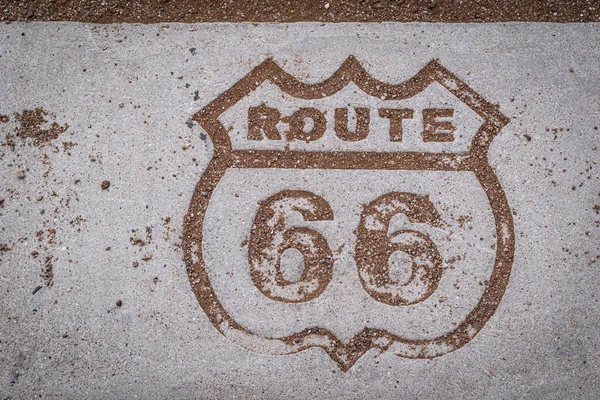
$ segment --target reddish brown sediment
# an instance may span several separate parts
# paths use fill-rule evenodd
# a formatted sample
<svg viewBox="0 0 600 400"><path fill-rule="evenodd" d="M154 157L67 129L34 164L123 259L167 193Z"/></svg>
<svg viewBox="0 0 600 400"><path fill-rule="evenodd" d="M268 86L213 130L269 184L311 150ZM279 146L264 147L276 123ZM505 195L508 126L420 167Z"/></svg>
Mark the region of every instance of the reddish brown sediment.
<svg viewBox="0 0 600 400"><path fill-rule="evenodd" d="M25 1L3 1L0 7L0 21L70 21L100 23L231 22L293 22L306 21L329 22L378 22L387 21L410 22L494 22L521 21L550 22L600 22L600 7L596 0L546 1L537 0L503 1L481 0L459 2L451 0L314 0L292 2L276 0L255 1L247 0L214 1L208 0L138 0L132 1L110 0L62 0L50 2L43 0Z"/></svg>

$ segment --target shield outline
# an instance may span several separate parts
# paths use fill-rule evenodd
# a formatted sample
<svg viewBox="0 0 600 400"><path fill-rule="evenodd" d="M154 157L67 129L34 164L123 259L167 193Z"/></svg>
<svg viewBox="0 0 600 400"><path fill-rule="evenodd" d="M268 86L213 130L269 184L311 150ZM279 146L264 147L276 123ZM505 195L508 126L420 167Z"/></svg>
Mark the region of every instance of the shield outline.
<svg viewBox="0 0 600 400"><path fill-rule="evenodd" d="M498 179L488 161L488 149L493 139L510 120L499 111L498 106L488 102L461 80L441 65L437 59L432 60L409 80L398 84L387 84L372 77L353 56L349 56L335 73L324 81L314 84L303 83L285 71L271 58L264 61L192 117L211 137L214 149L213 157L197 184L184 220L182 246L190 284L200 305L213 325L226 337L246 349L264 354L277 355L293 354L312 347L320 347L337 363L341 370L348 371L367 350L375 348L408 358L434 358L459 349L475 337L495 312L506 290L512 268L515 247L513 218L505 194ZM496 225L496 256L493 271L484 291L476 306L454 330L433 339L419 340L406 339L383 330L366 327L347 343L343 343L329 330L318 327L309 328L289 336L277 338L262 337L251 332L232 319L221 304L209 280L202 254L202 231L204 219L212 193L228 168L359 169L469 171L474 173L485 192L490 204ZM469 152L453 153L395 152L391 153L338 151L330 152L318 152L266 150L233 150L227 131L217 118L221 114L268 80L292 97L308 100L331 96L352 82L367 94L385 100L403 100L417 95L434 82L439 83L484 119L473 140ZM369 168L364 168L368 159Z"/></svg>

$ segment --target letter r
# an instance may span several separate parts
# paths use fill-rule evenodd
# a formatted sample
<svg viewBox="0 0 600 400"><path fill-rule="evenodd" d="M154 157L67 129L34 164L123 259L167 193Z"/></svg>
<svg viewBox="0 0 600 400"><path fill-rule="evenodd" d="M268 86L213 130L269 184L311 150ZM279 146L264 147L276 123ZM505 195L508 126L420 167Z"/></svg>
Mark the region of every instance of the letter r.
<svg viewBox="0 0 600 400"><path fill-rule="evenodd" d="M257 107L250 107L248 110L248 140L263 140L263 132L266 137L271 140L282 140L281 135L276 126L280 122L281 116L280 112L276 108L268 107L264 103Z"/></svg>

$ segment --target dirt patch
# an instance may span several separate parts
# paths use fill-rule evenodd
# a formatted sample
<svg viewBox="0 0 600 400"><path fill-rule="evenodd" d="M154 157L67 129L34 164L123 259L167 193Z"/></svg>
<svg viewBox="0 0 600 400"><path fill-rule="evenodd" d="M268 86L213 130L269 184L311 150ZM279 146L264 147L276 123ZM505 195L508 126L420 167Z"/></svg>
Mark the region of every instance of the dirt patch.
<svg viewBox="0 0 600 400"><path fill-rule="evenodd" d="M255 1L245 0L212 1L206 0L138 0L125 2L118 0L93 1L89 0L66 0L51 2L44 0L6 1L0 9L0 21L74 21L100 23L219 22L287 22L310 21L335 22L375 22L388 21L411 22L417 21L430 22L496 22L519 21L556 22L591 22L600 21L600 7L597 0L552 1L524 0L517 2L505 0L501 1L481 0L459 2L452 0L314 0L299 2L285 2L278 0Z"/></svg>
<svg viewBox="0 0 600 400"><path fill-rule="evenodd" d="M31 252L31 256L35 259L42 258L41 263L42 265L40 275L43 279L47 287L51 287L53 283L54 274L53 270L54 266L53 262L58 260L58 258L49 253L51 247L55 247L58 243L56 237L56 229L52 228L36 231L36 236L38 240L40 251L45 252L45 256L40 257L40 252L36 250Z"/></svg>
<svg viewBox="0 0 600 400"><path fill-rule="evenodd" d="M15 131L17 136L23 139L31 138L36 146L42 146L57 138L69 128L69 124L61 125L54 121L49 124L49 121L44 117L49 116L54 119L55 115L49 115L48 112L41 108L37 108L33 110L25 110L21 113L14 113L16 119L20 125ZM50 125L44 129L44 126L48 124Z"/></svg>
<svg viewBox="0 0 600 400"><path fill-rule="evenodd" d="M44 260L43 267L40 275L43 279L46 285L46 286L51 287L53 283L54 272L53 271L53 260L52 256L47 256Z"/></svg>

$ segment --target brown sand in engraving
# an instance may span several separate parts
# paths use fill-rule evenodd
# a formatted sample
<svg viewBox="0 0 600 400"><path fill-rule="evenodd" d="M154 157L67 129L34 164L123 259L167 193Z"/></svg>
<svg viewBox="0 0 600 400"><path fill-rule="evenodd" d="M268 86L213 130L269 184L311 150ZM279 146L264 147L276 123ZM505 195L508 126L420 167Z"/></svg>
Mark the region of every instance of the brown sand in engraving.
<svg viewBox="0 0 600 400"><path fill-rule="evenodd" d="M409 193L392 192L381 196L364 206L360 222L356 230L355 260L361 282L366 292L377 301L394 306L415 304L425 300L435 291L442 276L442 260L436 245L431 240L429 235L413 230L401 230L388 234L389 227L392 217L403 212L411 222L425 223L437 227L441 227L439 213L428 197ZM389 274L389 258L395 251L401 251L410 256L412 260L412 271L410 279L394 291L381 290L394 283ZM368 227L367 219L376 221L375 227ZM419 295L411 291L427 289ZM404 239L401 241L391 241L395 237ZM365 275L370 281L364 280Z"/></svg>
<svg viewBox="0 0 600 400"><path fill-rule="evenodd" d="M473 171L489 199L496 225L497 250L494 270L477 305L454 330L437 338L425 340L413 340L400 337L385 330L366 328L348 343L343 343L331 332L317 326L287 337L260 339L287 345L285 350L277 354L290 354L315 346L322 347L345 372L368 350L374 348L385 350L394 345L396 355L412 358L433 358L461 348L476 335L495 312L507 286L512 266L514 250L514 232L512 216L504 192L487 160L487 151L492 140L509 120L499 112L498 107L486 101L434 59L412 78L402 84L392 85L379 81L370 76L352 55L342 65L331 77L318 84L305 84L285 72L272 60L267 59L193 117L209 133L214 147L214 156L198 183L185 218L182 246L192 288L200 304L216 328L226 335L232 330L245 337L256 336L231 318L221 304L211 285L204 263L202 248L202 231L205 214L212 194L227 168L286 168L309 169L416 170ZM258 87L268 80L291 96L308 100L331 96L353 82L367 94L385 100L401 100L415 96L434 82L438 82L483 118L484 122L474 137L469 153L453 154L412 152L394 153L360 152L322 152L233 150L226 129L218 119L220 115Z"/></svg>
<svg viewBox="0 0 600 400"><path fill-rule="evenodd" d="M297 227L286 230L285 216L277 212L276 205L281 201L292 199L303 199L310 204L310 208L292 207L295 211L300 212L307 221L333 220L334 216L331 208L325 199L310 192L294 190L284 190L261 202L261 206L255 217L248 242L248 257L251 277L256 287L266 296L274 300L288 303L309 301L319 296L326 288L332 278L333 272L333 259L332 252L326 241L317 231L304 227ZM299 280L295 282L289 282L284 279L281 270L277 267L280 262L271 255L275 252L279 257L287 248L294 248L300 251L303 256L305 268ZM266 282L275 281L277 286L293 285L298 287L297 291L292 298L282 297L272 293ZM313 282L317 284L314 291L303 291L303 283ZM277 272L273 273L263 268L264 262L274 265ZM311 246L307 246L298 237L307 236L311 238ZM278 234L282 236L282 241L278 244L275 239ZM273 227L269 222L274 222Z"/></svg>
<svg viewBox="0 0 600 400"><path fill-rule="evenodd" d="M129 22L134 23L183 22L286 22L309 21L338 22L422 21L427 22L493 22L516 21L565 22L591 22L600 20L600 9L597 0L545 1L541 0L471 0L467 1L443 0L322 0L294 1L268 0L261 1L247 0L226 0L222 1L208 0L137 0L133 1L111 0L61 0L57 1L37 0L3 1L0 7L0 21L73 21L103 23Z"/></svg>

